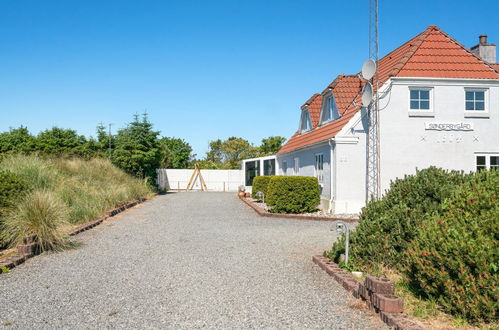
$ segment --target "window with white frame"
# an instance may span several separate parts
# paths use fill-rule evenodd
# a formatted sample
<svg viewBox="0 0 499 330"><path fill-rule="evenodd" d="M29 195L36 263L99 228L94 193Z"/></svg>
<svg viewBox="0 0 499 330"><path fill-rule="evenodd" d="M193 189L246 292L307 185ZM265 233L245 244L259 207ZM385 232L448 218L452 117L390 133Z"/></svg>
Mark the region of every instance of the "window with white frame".
<svg viewBox="0 0 499 330"><path fill-rule="evenodd" d="M296 157L294 159L294 174L297 175L299 174L299 159L300 158Z"/></svg>
<svg viewBox="0 0 499 330"><path fill-rule="evenodd" d="M283 175L286 175L287 173L287 162L288 161L284 160L282 162L281 168L282 166L282 171Z"/></svg>
<svg viewBox="0 0 499 330"><path fill-rule="evenodd" d="M323 183L323 164L324 158L322 153L315 155L315 175L317 178L319 183Z"/></svg>
<svg viewBox="0 0 499 330"><path fill-rule="evenodd" d="M477 171L489 169L492 170L499 170L499 154L484 154L480 155L476 155L476 169Z"/></svg>
<svg viewBox="0 0 499 330"><path fill-rule="evenodd" d="M306 132L311 130L312 129L312 125L310 115L311 114L307 111L309 110L302 110L301 118L300 121L300 125L299 129L300 133Z"/></svg>
<svg viewBox="0 0 499 330"><path fill-rule="evenodd" d="M410 88L410 104L409 109L412 111L431 111L431 88Z"/></svg>
<svg viewBox="0 0 499 330"><path fill-rule="evenodd" d="M338 110L335 99L333 94L331 93L325 97L325 101L323 102L321 119L321 123L325 123L336 120L336 119L340 118L339 110Z"/></svg>
<svg viewBox="0 0 499 330"><path fill-rule="evenodd" d="M465 92L465 111L471 111L484 112L488 109L486 109L486 104L485 97L486 91L482 89L483 90L471 89L466 89Z"/></svg>

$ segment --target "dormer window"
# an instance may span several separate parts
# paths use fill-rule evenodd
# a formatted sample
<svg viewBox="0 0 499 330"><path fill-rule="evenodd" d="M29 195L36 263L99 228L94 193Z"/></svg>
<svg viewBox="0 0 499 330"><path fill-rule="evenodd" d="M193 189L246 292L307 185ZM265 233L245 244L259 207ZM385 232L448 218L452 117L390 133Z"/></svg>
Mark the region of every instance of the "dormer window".
<svg viewBox="0 0 499 330"><path fill-rule="evenodd" d="M331 92L330 94L325 97L325 101L323 103L321 114L321 124L336 120L336 119L340 118L339 110L338 110L334 96Z"/></svg>
<svg viewBox="0 0 499 330"><path fill-rule="evenodd" d="M300 125L299 129L300 133L306 132L311 130L312 128L311 119L308 110L302 110L301 118L300 121Z"/></svg>

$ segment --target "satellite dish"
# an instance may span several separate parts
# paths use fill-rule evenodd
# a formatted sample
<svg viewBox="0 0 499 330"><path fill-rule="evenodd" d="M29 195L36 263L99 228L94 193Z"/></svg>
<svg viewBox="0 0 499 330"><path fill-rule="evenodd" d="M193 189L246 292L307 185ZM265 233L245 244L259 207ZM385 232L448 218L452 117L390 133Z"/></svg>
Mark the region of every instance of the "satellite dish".
<svg viewBox="0 0 499 330"><path fill-rule="evenodd" d="M371 59L367 59L369 60L365 61L362 67L362 71L361 71L363 79L369 80L373 77L376 72L376 63Z"/></svg>
<svg viewBox="0 0 499 330"><path fill-rule="evenodd" d="M362 92L362 104L364 107L368 107L372 101L373 99L373 89L371 83L367 82L364 86Z"/></svg>

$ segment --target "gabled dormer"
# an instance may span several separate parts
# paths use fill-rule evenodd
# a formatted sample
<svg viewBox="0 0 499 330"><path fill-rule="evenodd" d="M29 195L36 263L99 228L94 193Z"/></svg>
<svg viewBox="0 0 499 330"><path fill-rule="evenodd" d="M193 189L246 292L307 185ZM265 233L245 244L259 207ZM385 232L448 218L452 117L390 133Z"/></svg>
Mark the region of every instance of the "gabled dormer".
<svg viewBox="0 0 499 330"><path fill-rule="evenodd" d="M312 130L312 123L309 111L308 112L308 107L304 107L301 114L299 128L299 133L301 134L309 131Z"/></svg>
<svg viewBox="0 0 499 330"><path fill-rule="evenodd" d="M333 92L330 89L323 97L323 99L320 117L319 125L322 125L331 122L340 118L340 115L336 102Z"/></svg>

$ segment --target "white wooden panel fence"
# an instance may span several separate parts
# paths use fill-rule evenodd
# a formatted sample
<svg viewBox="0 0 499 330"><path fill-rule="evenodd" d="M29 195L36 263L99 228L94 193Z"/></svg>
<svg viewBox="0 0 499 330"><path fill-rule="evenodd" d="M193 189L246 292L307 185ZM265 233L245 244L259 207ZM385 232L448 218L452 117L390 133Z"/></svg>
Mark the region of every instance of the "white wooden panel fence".
<svg viewBox="0 0 499 330"><path fill-rule="evenodd" d="M244 176L242 170L213 170L201 169L201 174L203 177L209 191L237 191L240 185L244 184ZM157 169L157 182L160 189L165 190L185 190L190 179L195 169ZM201 183L198 176L196 178L192 186L192 190L201 190Z"/></svg>

